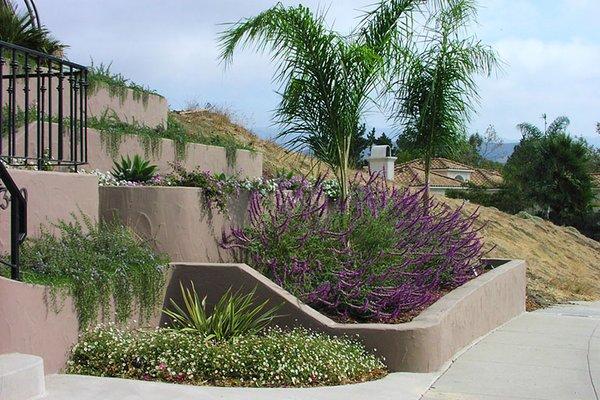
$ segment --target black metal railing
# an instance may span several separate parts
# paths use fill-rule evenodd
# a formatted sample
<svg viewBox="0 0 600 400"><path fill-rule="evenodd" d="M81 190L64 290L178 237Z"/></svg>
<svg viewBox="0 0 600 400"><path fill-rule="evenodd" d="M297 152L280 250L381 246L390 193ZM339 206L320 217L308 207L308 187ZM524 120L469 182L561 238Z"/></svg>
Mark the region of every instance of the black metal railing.
<svg viewBox="0 0 600 400"><path fill-rule="evenodd" d="M10 263L0 259L0 263L9 266L11 270L11 278L17 280L21 280L20 271L20 267L19 250L20 246L27 236L27 193L25 189L19 189L10 175L5 165L0 161L0 209L5 210L9 207L11 211L10 222Z"/></svg>
<svg viewBox="0 0 600 400"><path fill-rule="evenodd" d="M76 166L87 163L87 103L88 69L83 66L52 56L12 44L0 41L0 69L2 73L0 83L0 158L10 165L33 164L41 168L50 165Z"/></svg>

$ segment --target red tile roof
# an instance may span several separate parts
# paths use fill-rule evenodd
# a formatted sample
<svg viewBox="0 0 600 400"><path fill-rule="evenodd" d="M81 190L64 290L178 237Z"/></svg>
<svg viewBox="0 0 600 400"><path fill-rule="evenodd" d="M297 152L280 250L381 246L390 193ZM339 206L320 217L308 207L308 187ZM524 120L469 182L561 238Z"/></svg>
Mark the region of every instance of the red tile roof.
<svg viewBox="0 0 600 400"><path fill-rule="evenodd" d="M470 182L478 186L486 188L498 188L503 182L501 174L495 171L477 168L464 164L443 158L433 158L431 164L430 183L432 187L459 187L464 186L465 182L448 177L438 172L442 170L457 170L470 172ZM419 159L399 164L395 168L395 182L401 185L406 186L418 187L425 185L425 174L423 161Z"/></svg>

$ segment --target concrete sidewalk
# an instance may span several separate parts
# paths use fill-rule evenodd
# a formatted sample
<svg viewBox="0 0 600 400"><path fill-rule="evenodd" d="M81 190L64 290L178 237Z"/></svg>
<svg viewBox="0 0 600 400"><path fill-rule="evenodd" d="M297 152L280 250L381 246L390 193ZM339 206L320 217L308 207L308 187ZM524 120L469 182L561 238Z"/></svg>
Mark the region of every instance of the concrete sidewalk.
<svg viewBox="0 0 600 400"><path fill-rule="evenodd" d="M418 400L440 374L423 374L397 373L389 375L381 380L352 385L314 388L236 388L204 387L129 380L71 375L51 375L47 377L46 386L47 396L43 400L218 400L353 400L358 399L381 400Z"/></svg>
<svg viewBox="0 0 600 400"><path fill-rule="evenodd" d="M86 377L71 375L51 375L46 378L47 400L206 400L210 399L237 400L459 400L516 400L521 399L538 400L599 400L597 392L600 388L600 302L560 306L521 315L490 334L463 352L446 370L431 374L393 373L382 380L347 386L300 389L262 389L199 387L118 379Z"/></svg>
<svg viewBox="0 0 600 400"><path fill-rule="evenodd" d="M600 387L600 302L574 305L563 305L524 314L501 327L464 352L434 384L422 400L496 400L500 399L597 400Z"/></svg>

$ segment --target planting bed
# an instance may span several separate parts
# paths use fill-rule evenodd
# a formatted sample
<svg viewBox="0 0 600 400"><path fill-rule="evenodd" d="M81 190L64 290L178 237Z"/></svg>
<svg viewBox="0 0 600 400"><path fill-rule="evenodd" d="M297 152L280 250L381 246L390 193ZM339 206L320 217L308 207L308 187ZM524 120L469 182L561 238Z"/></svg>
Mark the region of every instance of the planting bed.
<svg viewBox="0 0 600 400"><path fill-rule="evenodd" d="M198 291L207 295L208 307L212 306L213 299L218 299L230 288L248 292L255 288L257 301L269 300L275 304L282 303L281 316L274 322L282 326L301 326L334 335L355 337L382 359L390 371L430 372L437 370L459 350L490 331L525 311L526 263L520 260L484 260L495 268L455 289L438 300L410 322L397 324L368 323L352 324L338 323L310 307L252 268L244 264L207 264L177 263L173 265L173 273L167 288L167 297L180 301L179 282L193 282Z"/></svg>

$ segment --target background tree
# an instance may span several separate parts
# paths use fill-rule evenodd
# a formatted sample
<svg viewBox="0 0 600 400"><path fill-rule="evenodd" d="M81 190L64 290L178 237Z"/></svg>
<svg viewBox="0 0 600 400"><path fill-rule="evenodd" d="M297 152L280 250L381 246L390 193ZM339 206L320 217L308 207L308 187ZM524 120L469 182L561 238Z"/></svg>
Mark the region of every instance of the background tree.
<svg viewBox="0 0 600 400"><path fill-rule="evenodd" d="M392 84L395 99L393 107L393 118L404 127L408 143L415 148L424 160L427 188L429 184L431 158L438 154L450 154L456 152L455 144L461 142L461 137L466 137L466 124L469 120L475 104L478 99L477 86L473 77L478 74L490 75L498 65L499 61L495 52L474 37L465 37L466 30L474 21L476 14L475 3L471 0L453 0L433 14L421 41L412 48L398 51L398 77Z"/></svg>
<svg viewBox="0 0 600 400"><path fill-rule="evenodd" d="M593 196L590 172L590 148L584 140L572 138L567 132L569 121L567 117L559 117L549 125L545 131L529 123L524 123L517 125L523 134L521 141L507 161L504 175L506 184L528 199L530 207L538 211L546 218L557 224L564 225L579 225L586 215L590 215Z"/></svg>
<svg viewBox="0 0 600 400"><path fill-rule="evenodd" d="M503 143L492 124L486 130L484 134L475 133L470 135L464 144L459 143L454 146L458 153L457 160L476 167L501 171L503 167L502 163L490 159L498 149L500 149Z"/></svg>
<svg viewBox="0 0 600 400"><path fill-rule="evenodd" d="M386 69L393 43L401 42L401 37L410 35L410 23L412 14L421 0L388 0L380 3L372 12L366 13L362 21L352 34L344 36L328 28L323 14L313 14L308 8L301 6L286 8L280 3L254 17L234 24L220 36L221 58L227 62L231 61L234 51L239 46L253 42L261 49L269 49L278 68L275 78L281 85L281 101L275 113L277 122L284 128L279 137L287 137L289 146L293 148L308 147L316 157L329 165L334 171L340 183L342 199L346 198L348 191L348 173L352 141L360 129L362 117Z"/></svg>

